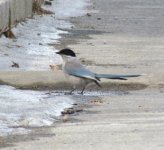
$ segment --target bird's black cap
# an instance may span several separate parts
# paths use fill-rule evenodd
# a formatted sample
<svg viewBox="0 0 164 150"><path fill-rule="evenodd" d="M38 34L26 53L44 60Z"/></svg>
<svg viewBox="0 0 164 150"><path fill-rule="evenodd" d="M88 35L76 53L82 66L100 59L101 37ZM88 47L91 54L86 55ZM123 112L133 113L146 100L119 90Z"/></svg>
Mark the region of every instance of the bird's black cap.
<svg viewBox="0 0 164 150"><path fill-rule="evenodd" d="M65 55L69 56L76 57L76 55L71 49L65 48L67 49L63 49L58 52L55 52L60 55Z"/></svg>

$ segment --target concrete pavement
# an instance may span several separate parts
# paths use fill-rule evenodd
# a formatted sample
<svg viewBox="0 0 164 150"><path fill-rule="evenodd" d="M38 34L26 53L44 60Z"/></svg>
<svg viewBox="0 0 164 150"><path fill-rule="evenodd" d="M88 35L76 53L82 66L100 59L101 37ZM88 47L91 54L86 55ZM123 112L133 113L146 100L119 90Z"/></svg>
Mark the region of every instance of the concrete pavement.
<svg viewBox="0 0 164 150"><path fill-rule="evenodd" d="M75 29L79 34L84 31L95 30L106 31L107 33L99 35L91 35L89 39L75 37L78 44L74 45L70 39L64 39L64 41L68 46L76 51L78 55L88 67L96 71L100 71L112 73L144 73L148 75L139 78L135 78L128 81L128 85L132 85L132 82L146 84L145 88L132 90L128 90L127 86L123 86L122 90L114 89L114 93L108 88L108 96L87 96L85 95L77 98L77 95L72 96L73 99L80 99L79 106L83 107L83 112L68 116L62 116L67 118L65 123L57 124L51 129L51 133L56 136L40 138L38 140L34 140L16 143L16 147L8 147L3 149L10 150L14 149L21 150L29 150L33 149L54 150L54 149L61 150L63 149L72 150L76 149L81 150L85 149L88 150L139 150L164 150L164 100L163 102L164 95L164 69L163 71L164 66L163 62L164 56L163 50L164 46L163 21L163 1L161 0L140 1L130 0L123 1L105 0L101 1L97 0L92 0L93 4L90 8L91 17L87 15L79 18L73 18L72 20L76 25ZM62 47L63 45L58 46Z"/></svg>

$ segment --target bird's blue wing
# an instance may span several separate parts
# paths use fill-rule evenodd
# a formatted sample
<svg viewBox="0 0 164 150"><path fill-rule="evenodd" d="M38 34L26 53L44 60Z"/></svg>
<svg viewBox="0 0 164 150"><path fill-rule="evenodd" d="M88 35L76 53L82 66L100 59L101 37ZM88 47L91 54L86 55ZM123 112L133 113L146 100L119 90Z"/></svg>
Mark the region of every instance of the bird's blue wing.
<svg viewBox="0 0 164 150"><path fill-rule="evenodd" d="M94 73L85 68L76 68L72 69L68 68L70 69L66 69L67 73L73 76L74 76L82 78L86 78L90 79L97 80Z"/></svg>
<svg viewBox="0 0 164 150"><path fill-rule="evenodd" d="M96 77L95 73L92 72L83 66L80 62L76 60L77 61L73 60L75 61L70 61L66 63L64 69L65 73L66 73L70 75L82 78L85 78L94 80L98 80L98 77Z"/></svg>

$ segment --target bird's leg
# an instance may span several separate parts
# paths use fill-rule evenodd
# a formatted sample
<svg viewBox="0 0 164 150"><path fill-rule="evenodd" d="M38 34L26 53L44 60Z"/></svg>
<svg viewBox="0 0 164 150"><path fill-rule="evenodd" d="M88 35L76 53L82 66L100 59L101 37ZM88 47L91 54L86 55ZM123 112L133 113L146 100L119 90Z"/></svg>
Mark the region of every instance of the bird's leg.
<svg viewBox="0 0 164 150"><path fill-rule="evenodd" d="M73 88L69 93L71 96L72 94L76 89L77 88Z"/></svg>
<svg viewBox="0 0 164 150"><path fill-rule="evenodd" d="M83 90L79 93L83 95L84 91L86 86L85 86L81 89Z"/></svg>
<svg viewBox="0 0 164 150"><path fill-rule="evenodd" d="M88 84L85 84L83 87L81 92L79 93L83 95L85 89Z"/></svg>
<svg viewBox="0 0 164 150"><path fill-rule="evenodd" d="M65 95L72 95L72 94L76 89L76 87L74 85L73 88L70 92L65 93Z"/></svg>
<svg viewBox="0 0 164 150"><path fill-rule="evenodd" d="M84 81L84 85L81 92L79 93L83 95L84 91L89 84L90 82L90 80L82 80Z"/></svg>
<svg viewBox="0 0 164 150"><path fill-rule="evenodd" d="M85 89L89 84L89 82L86 82L85 85L84 85L82 90L80 94L84 95L83 94ZM101 87L101 86L97 81L93 81L95 82L97 86Z"/></svg>

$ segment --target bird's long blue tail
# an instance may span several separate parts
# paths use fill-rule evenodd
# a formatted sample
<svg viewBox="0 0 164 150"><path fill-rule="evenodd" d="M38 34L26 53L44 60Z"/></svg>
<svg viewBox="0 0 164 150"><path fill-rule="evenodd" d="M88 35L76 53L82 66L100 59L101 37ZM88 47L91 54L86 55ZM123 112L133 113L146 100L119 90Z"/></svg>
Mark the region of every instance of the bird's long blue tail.
<svg viewBox="0 0 164 150"><path fill-rule="evenodd" d="M96 77L99 78L113 79L123 80L127 80L127 78L136 77L142 76L137 74L131 75L123 75L109 74L96 74Z"/></svg>

